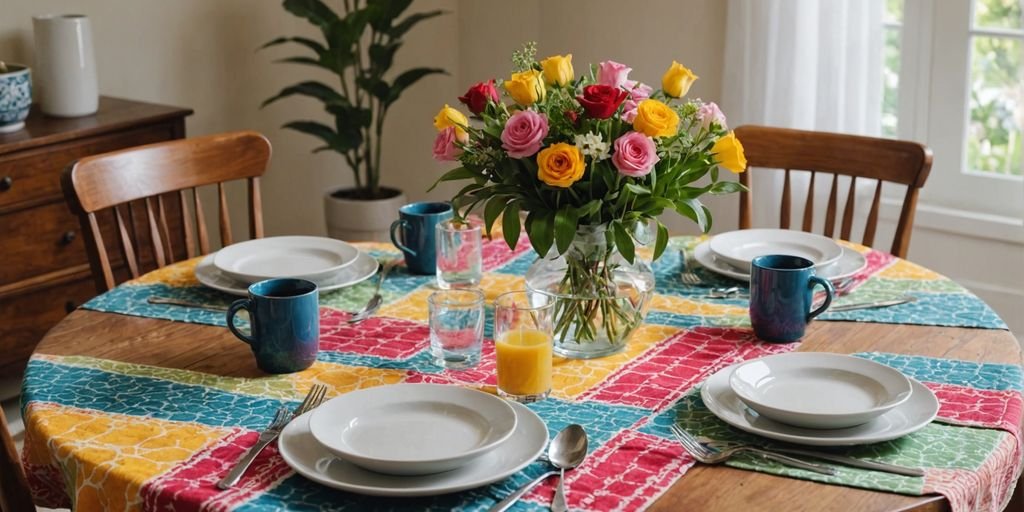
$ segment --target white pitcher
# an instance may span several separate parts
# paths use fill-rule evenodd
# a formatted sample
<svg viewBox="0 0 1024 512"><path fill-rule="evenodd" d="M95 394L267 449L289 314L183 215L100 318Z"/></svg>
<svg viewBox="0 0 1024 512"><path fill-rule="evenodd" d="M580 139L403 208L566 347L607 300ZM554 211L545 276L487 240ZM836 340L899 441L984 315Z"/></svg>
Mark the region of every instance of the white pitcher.
<svg viewBox="0 0 1024 512"><path fill-rule="evenodd" d="M98 106L98 84L90 21L85 15L46 15L33 17L36 58L34 78L38 88L40 108L44 114L59 117L76 117L96 113Z"/></svg>

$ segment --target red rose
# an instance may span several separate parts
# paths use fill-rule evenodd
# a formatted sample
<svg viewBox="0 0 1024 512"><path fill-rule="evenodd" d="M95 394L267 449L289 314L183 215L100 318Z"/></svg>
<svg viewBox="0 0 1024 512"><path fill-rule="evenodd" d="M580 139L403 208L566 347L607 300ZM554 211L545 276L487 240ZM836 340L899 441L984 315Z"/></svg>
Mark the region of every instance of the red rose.
<svg viewBox="0 0 1024 512"><path fill-rule="evenodd" d="M578 122L578 113L573 110L565 110L564 114L566 118L573 126L577 126Z"/></svg>
<svg viewBox="0 0 1024 512"><path fill-rule="evenodd" d="M499 102L499 96L494 84L494 79L488 81L479 83L473 86L462 96L458 99L467 106L472 113L478 115L483 112L489 100L490 101Z"/></svg>
<svg viewBox="0 0 1024 512"><path fill-rule="evenodd" d="M590 85L583 88L583 96L577 98L580 103L588 115L597 119L605 119L611 117L627 97L629 93L627 91L608 85Z"/></svg>

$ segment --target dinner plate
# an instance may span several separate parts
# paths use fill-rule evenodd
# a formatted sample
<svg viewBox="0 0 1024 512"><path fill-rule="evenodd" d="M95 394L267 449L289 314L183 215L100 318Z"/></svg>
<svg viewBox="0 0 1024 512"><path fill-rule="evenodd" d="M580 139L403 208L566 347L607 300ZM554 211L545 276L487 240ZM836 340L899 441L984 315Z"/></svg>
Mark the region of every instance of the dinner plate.
<svg viewBox="0 0 1024 512"><path fill-rule="evenodd" d="M516 414L516 429L506 442L467 464L451 471L419 476L399 476L382 474L366 470L332 455L314 439L309 428L310 412L290 422L279 436L278 447L283 460L299 474L313 481L332 488L367 495L408 497L437 495L480 487L503 479L519 471L535 460L544 450L548 442L548 433L545 424L535 413L522 404L509 402Z"/></svg>
<svg viewBox="0 0 1024 512"><path fill-rule="evenodd" d="M816 270L816 274L835 282L845 279L863 270L867 265L867 260L863 255L853 249L842 248L842 255L836 262ZM712 272L742 281L749 281L750 274L720 259L711 251L707 241L696 246L694 250L694 259L700 264Z"/></svg>
<svg viewBox="0 0 1024 512"><path fill-rule="evenodd" d="M356 284L370 278L378 271L379 263L371 256L360 250L354 263L345 267L336 274L327 279L321 280L313 280L321 293L342 288ZM216 252L205 257L195 268L195 275L198 281L205 286L230 294L240 296L246 296L249 284L235 279L223 273L213 263Z"/></svg>
<svg viewBox="0 0 1024 512"><path fill-rule="evenodd" d="M830 238L803 231L779 229L744 229L715 235L709 242L709 247L714 256L749 274L752 259L758 256L772 254L780 254L802 257L814 263L816 268L820 269L839 260L843 252L843 248Z"/></svg>
<svg viewBox="0 0 1024 512"><path fill-rule="evenodd" d="M701 398L709 410L723 421L741 430L768 438L798 444L820 446L839 446L867 444L891 440L907 435L924 427L934 419L939 409L939 403L933 392L918 381L908 377L914 390L909 399L891 410L868 422L857 426L839 429L807 429L783 424L764 417L746 407L729 385L729 380L736 365L719 370L705 382L701 389Z"/></svg>
<svg viewBox="0 0 1024 512"><path fill-rule="evenodd" d="M288 277L312 280L323 280L329 278L347 266L355 262L360 251L348 243L332 238L308 236L281 236L249 240L227 246L215 253L214 264L220 271L235 279L249 284L268 279Z"/></svg>
<svg viewBox="0 0 1024 512"><path fill-rule="evenodd" d="M817 352L791 352L763 357L737 365L730 377L730 387L747 406L763 416L786 424L808 428L827 429L850 427L865 423L906 401L911 396L912 388L908 378L896 369L867 359L841 354Z"/></svg>
<svg viewBox="0 0 1024 512"><path fill-rule="evenodd" d="M509 438L516 426L516 414L507 401L489 393L457 386L434 384L396 384L361 389L338 396L317 408L310 420L310 431L317 441L337 457L376 472L395 475L421 475L453 470L499 446Z"/></svg>

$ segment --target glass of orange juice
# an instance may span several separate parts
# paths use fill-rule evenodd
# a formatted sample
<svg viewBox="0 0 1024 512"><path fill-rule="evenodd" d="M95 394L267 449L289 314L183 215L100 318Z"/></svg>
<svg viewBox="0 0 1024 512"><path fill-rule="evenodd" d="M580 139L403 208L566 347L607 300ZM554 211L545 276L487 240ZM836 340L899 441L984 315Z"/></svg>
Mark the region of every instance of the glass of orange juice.
<svg viewBox="0 0 1024 512"><path fill-rule="evenodd" d="M552 386L553 300L550 296L534 292L516 291L502 294L494 301L494 334L497 368L498 392L500 396L520 402L526 403L544 399L549 395Z"/></svg>

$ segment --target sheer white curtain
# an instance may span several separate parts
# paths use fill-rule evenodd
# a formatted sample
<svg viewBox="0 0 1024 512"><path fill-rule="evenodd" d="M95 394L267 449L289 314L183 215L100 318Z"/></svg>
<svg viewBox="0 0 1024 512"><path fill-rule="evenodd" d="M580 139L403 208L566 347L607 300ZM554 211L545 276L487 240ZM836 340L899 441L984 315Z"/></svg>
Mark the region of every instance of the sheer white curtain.
<svg viewBox="0 0 1024 512"><path fill-rule="evenodd" d="M882 92L883 0L728 0L723 105L731 127L754 124L870 135L879 134ZM777 200L781 193L781 177L758 179L756 174L753 184L755 192L754 223L759 226L778 227ZM794 198L802 198L807 180L795 181ZM816 194L827 198L828 183L818 182ZM802 216L802 204L794 204L794 220ZM824 199L814 202L824 207ZM855 234L863 228L855 224ZM819 224L824 215L816 214Z"/></svg>

